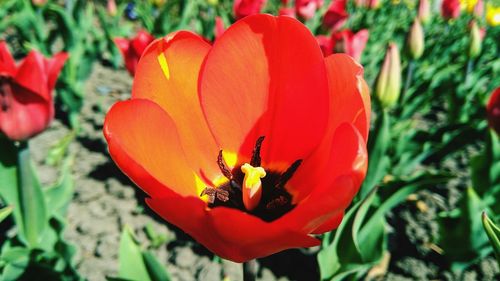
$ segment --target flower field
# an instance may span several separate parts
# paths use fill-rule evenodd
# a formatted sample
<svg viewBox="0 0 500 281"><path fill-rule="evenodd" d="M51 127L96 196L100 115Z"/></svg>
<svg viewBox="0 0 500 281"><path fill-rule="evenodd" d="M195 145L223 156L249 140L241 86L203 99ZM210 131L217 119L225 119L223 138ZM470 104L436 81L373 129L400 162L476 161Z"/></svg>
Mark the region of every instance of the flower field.
<svg viewBox="0 0 500 281"><path fill-rule="evenodd" d="M0 0L0 280L105 280L128 281L209 280L500 280L500 3L496 0L256 0L166 0L162 1Z"/></svg>

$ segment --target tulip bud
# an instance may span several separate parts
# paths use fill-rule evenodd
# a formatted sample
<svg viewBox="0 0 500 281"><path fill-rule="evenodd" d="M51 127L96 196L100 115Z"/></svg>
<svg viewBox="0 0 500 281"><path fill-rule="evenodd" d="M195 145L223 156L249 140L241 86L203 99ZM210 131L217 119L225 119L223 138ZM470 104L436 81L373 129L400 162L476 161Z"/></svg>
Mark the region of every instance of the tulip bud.
<svg viewBox="0 0 500 281"><path fill-rule="evenodd" d="M489 127L495 131L496 131L496 133L500 135L500 87L499 87L494 90L489 99L489 101L487 105L487 115Z"/></svg>
<svg viewBox="0 0 500 281"><path fill-rule="evenodd" d="M477 17L480 18L482 18L484 14L484 4L483 0L478 0L476 4L474 5L472 13Z"/></svg>
<svg viewBox="0 0 500 281"><path fill-rule="evenodd" d="M218 39L224 33L226 29L223 22L222 18L217 16L215 19L214 35L215 39Z"/></svg>
<svg viewBox="0 0 500 281"><path fill-rule="evenodd" d="M340 28L344 24L347 19L349 15L346 10L346 6L347 0L333 0L330 5L323 18L322 23L323 28L336 30Z"/></svg>
<svg viewBox="0 0 500 281"><path fill-rule="evenodd" d="M381 104L384 108L388 108L393 106L397 101L399 97L401 88L401 65L399 51L397 45L393 43L390 43L387 50L382 67L377 78L375 92L376 90L376 95Z"/></svg>
<svg viewBox="0 0 500 281"><path fill-rule="evenodd" d="M486 14L486 20L489 25L494 27L500 25L500 7L494 7L491 3L487 3Z"/></svg>
<svg viewBox="0 0 500 281"><path fill-rule="evenodd" d="M108 0L107 3L107 11L110 16L115 16L117 13L117 8L115 0Z"/></svg>
<svg viewBox="0 0 500 281"><path fill-rule="evenodd" d="M296 17L295 13L295 9L293 8L281 7L280 9L279 7L278 15L283 16L287 16L295 18Z"/></svg>
<svg viewBox="0 0 500 281"><path fill-rule="evenodd" d="M47 1L48 0L32 0L33 5L37 6L41 6L45 4Z"/></svg>
<svg viewBox="0 0 500 281"><path fill-rule="evenodd" d="M431 13L429 0L421 0L419 1L418 14L418 19L419 19L421 23L425 24L426 23L430 20Z"/></svg>
<svg viewBox="0 0 500 281"><path fill-rule="evenodd" d="M482 45L482 39L481 32L476 22L474 21L473 20L470 26L469 51L469 57L472 58L476 58L481 53Z"/></svg>
<svg viewBox="0 0 500 281"><path fill-rule="evenodd" d="M424 33L421 25L418 19L419 18L416 18L413 23L407 38L408 51L411 57L416 60L420 58L423 53L424 49Z"/></svg>

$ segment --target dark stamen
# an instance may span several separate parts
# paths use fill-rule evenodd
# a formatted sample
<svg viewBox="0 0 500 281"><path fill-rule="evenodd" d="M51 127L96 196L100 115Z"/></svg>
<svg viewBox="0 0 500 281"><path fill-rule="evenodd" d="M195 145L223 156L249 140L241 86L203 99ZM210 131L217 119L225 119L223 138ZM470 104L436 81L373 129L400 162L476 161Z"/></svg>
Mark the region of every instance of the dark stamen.
<svg viewBox="0 0 500 281"><path fill-rule="evenodd" d="M282 173L278 182L276 185L277 188L283 188L285 185L291 178L301 164L302 163L302 159L298 159L300 160L296 160L284 173Z"/></svg>
<svg viewBox="0 0 500 281"><path fill-rule="evenodd" d="M231 180L233 177L231 171L227 166L223 158L223 152L224 151L220 150L218 156L217 161L219 168L224 176L228 179Z"/></svg>
<svg viewBox="0 0 500 281"><path fill-rule="evenodd" d="M214 203L216 198L221 201L226 203L229 199L229 192L226 190L221 188L217 188L207 187L201 192L200 196L208 195L208 201L211 205L212 204Z"/></svg>
<svg viewBox="0 0 500 281"><path fill-rule="evenodd" d="M260 152L262 143L265 137L264 136L260 136L257 140L252 154L252 158L250 164L250 165L254 167L258 167L261 166L261 161Z"/></svg>

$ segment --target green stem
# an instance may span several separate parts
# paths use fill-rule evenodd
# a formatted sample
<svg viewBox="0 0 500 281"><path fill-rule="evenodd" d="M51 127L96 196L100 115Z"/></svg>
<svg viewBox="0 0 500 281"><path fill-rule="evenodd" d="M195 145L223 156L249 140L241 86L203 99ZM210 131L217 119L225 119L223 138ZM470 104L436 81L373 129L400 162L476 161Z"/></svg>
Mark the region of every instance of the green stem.
<svg viewBox="0 0 500 281"><path fill-rule="evenodd" d="M465 85L469 85L470 84L471 74L473 70L474 64L473 59L469 58L469 59L467 63L465 77Z"/></svg>
<svg viewBox="0 0 500 281"><path fill-rule="evenodd" d="M401 100L403 105L404 105L406 100L407 100L407 92L409 89L411 85L412 80L415 66L415 62L414 60L410 60L408 66L406 74L406 78L404 88L402 94Z"/></svg>
<svg viewBox="0 0 500 281"><path fill-rule="evenodd" d="M257 262L255 259L253 259L243 263L243 280L246 281L255 281L256 279L258 267Z"/></svg>
<svg viewBox="0 0 500 281"><path fill-rule="evenodd" d="M18 198L18 205L21 212L21 225L26 241L29 246L34 247L38 244L38 239L43 229L44 221L40 221L38 218L44 215L45 208L44 204L37 199L41 198L43 200L39 184L34 177L31 165L30 155L28 143L27 141L21 141L17 147L17 166L18 190L17 194Z"/></svg>

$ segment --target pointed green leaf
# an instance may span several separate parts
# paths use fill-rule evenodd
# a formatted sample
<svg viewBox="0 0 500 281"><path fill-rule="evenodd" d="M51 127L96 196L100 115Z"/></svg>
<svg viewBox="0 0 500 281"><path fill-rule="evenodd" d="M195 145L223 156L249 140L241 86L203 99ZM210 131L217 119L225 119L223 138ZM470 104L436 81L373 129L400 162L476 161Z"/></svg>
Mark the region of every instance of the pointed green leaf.
<svg viewBox="0 0 500 281"><path fill-rule="evenodd" d="M122 278L134 280L148 281L152 281L150 277L143 258L140 247L136 242L133 235L133 230L127 225L124 226L121 237L119 251L119 265L118 276Z"/></svg>
<svg viewBox="0 0 500 281"><path fill-rule="evenodd" d="M0 222L1 222L11 214L13 209L12 206L8 206L6 207L5 207L1 209L0 210Z"/></svg>
<svg viewBox="0 0 500 281"><path fill-rule="evenodd" d="M170 281L171 279L168 273L165 268L150 251L147 251L143 253L143 255L144 261L152 281Z"/></svg>
<svg viewBox="0 0 500 281"><path fill-rule="evenodd" d="M487 215L486 212L482 212L482 221L484 228L492 246L496 256L498 263L500 267L500 228L491 221Z"/></svg>

